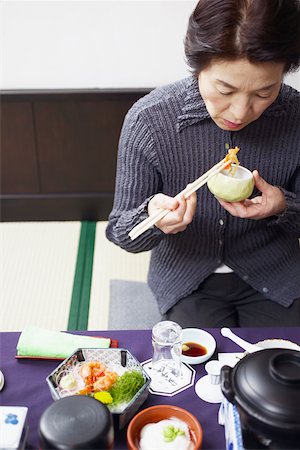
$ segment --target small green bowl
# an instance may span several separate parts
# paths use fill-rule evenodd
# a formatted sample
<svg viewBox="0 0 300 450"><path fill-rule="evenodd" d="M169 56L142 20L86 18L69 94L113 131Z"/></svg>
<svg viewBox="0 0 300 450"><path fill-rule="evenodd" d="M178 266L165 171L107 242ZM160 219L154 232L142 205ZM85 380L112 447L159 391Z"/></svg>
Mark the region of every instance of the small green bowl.
<svg viewBox="0 0 300 450"><path fill-rule="evenodd" d="M246 168L242 166L238 166L236 171L234 175L231 175L228 170L223 170L210 179L207 183L208 188L213 195L228 202L237 202L242 201L246 199L252 194L254 187L254 179L251 171Z"/></svg>

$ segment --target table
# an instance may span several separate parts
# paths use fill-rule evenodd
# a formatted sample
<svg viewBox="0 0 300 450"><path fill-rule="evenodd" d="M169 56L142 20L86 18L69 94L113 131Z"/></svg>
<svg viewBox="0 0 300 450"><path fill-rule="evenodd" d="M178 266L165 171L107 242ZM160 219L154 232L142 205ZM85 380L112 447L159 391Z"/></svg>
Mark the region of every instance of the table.
<svg viewBox="0 0 300 450"><path fill-rule="evenodd" d="M5 377L5 385L0 394L0 405L25 406L29 408L28 414L29 428L28 449L38 449L38 424L41 414L53 401L45 380L49 373L58 365L59 361L48 360L20 359L15 358L17 343L20 333L14 332L1 332L0 337L0 367ZM225 449L224 428L218 424L218 414L219 404L212 404L202 401L195 393L194 387L191 387L173 397L163 397L150 394L142 409L156 404L170 404L179 406L188 410L197 417L203 428L203 449ZM82 331L74 333L96 336L110 337L119 341L119 347L127 348L140 362L150 359L152 354L151 337L151 330L132 330L113 331ZM252 343L269 338L278 338L287 339L300 344L300 327L293 327L289 328L246 328L232 329L237 334ZM205 329L215 337L217 344L217 352L241 352L241 348L220 334L220 329ZM115 449L126 449L126 429L115 432ZM193 366L196 370L195 382L205 374L204 364ZM212 358L217 359L217 353Z"/></svg>

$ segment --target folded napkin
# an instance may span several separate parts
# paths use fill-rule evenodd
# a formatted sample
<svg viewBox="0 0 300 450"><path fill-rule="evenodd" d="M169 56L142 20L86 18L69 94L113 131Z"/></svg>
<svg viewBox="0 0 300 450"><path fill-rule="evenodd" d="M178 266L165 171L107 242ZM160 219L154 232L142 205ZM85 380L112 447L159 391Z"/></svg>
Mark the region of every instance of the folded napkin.
<svg viewBox="0 0 300 450"><path fill-rule="evenodd" d="M222 402L219 410L218 419L219 424L224 426L225 430L226 450L244 450L242 434L240 419L239 414L235 405L231 404L226 398Z"/></svg>
<svg viewBox="0 0 300 450"><path fill-rule="evenodd" d="M62 332L47 330L34 326L28 326L23 331L20 336L17 346L17 356L25 356L64 359L68 357L78 348L109 348L111 344L111 340L108 338L102 338L78 335Z"/></svg>

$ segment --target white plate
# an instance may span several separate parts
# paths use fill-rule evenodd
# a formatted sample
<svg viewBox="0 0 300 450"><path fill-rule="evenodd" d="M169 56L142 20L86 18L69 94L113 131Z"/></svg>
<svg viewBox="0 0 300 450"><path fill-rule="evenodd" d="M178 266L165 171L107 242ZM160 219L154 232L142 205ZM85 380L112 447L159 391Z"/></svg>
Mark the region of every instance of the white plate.
<svg viewBox="0 0 300 450"><path fill-rule="evenodd" d="M297 344L288 340L273 338L275 339L268 339L261 341L260 341L255 344L264 349L271 348L284 348L289 349L296 350L300 351L300 346Z"/></svg>
<svg viewBox="0 0 300 450"><path fill-rule="evenodd" d="M184 355L182 355L182 361L188 364L193 365L203 363L211 358L216 348L216 342L214 338L211 334L204 330L196 328L187 328L182 330L182 343L184 344L190 342L194 342L202 346L206 347L207 351L206 355L196 357L192 357Z"/></svg>
<svg viewBox="0 0 300 450"><path fill-rule="evenodd" d="M278 348L295 350L300 351L300 346L297 344L288 340L273 338L275 339L268 339L258 342L254 345L257 345L263 349L274 348ZM230 353L219 353L218 358L222 365L228 365L234 367L242 358L248 354L247 352Z"/></svg>
<svg viewBox="0 0 300 450"><path fill-rule="evenodd" d="M1 370L0 371L0 391L3 389L5 381L4 378L4 376Z"/></svg>
<svg viewBox="0 0 300 450"><path fill-rule="evenodd" d="M198 396L199 397L203 400L210 403L221 403L224 397L222 393L220 384L215 385L211 384L209 375L206 375L198 380L195 386L195 391Z"/></svg>

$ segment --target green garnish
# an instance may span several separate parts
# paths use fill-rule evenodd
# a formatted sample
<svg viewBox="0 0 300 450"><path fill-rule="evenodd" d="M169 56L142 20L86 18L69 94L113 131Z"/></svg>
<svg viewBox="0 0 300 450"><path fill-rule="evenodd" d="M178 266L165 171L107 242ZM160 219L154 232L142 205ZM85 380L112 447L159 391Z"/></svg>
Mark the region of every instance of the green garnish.
<svg viewBox="0 0 300 450"><path fill-rule="evenodd" d="M171 442L175 440L177 436L184 436L185 434L185 432L179 428L172 425L170 425L164 427L163 432L164 441L167 442Z"/></svg>
<svg viewBox="0 0 300 450"><path fill-rule="evenodd" d="M129 402L144 384L144 379L142 374L136 370L131 370L133 371L128 371L121 375L114 384L109 391L113 399L113 406L123 402Z"/></svg>

